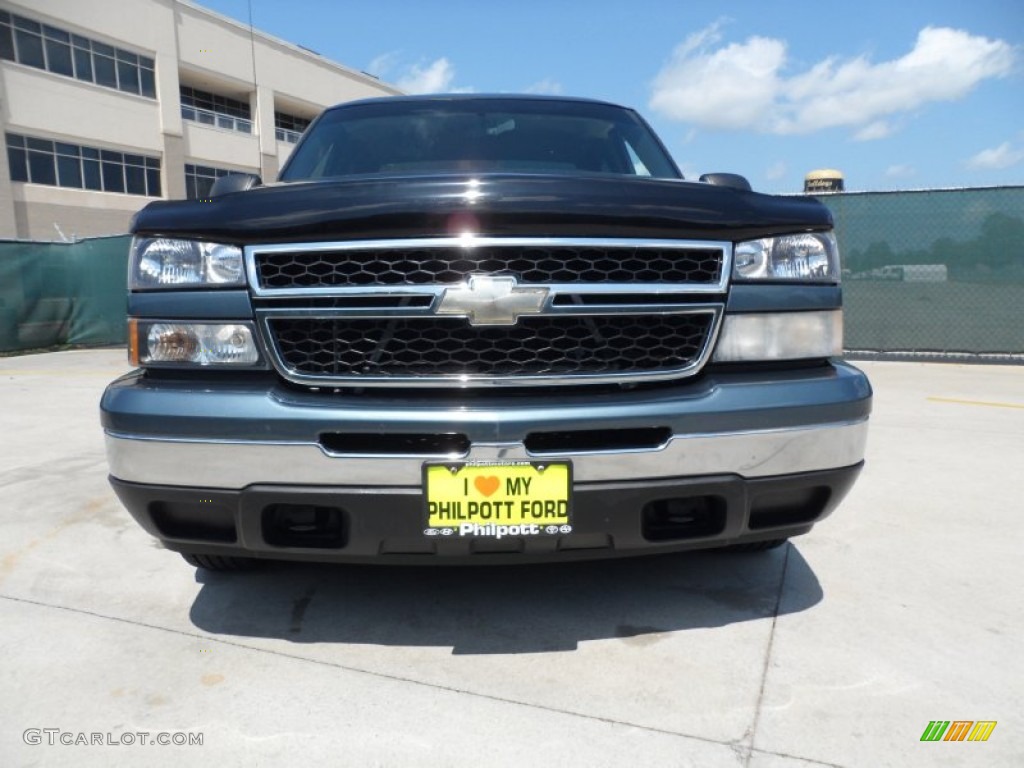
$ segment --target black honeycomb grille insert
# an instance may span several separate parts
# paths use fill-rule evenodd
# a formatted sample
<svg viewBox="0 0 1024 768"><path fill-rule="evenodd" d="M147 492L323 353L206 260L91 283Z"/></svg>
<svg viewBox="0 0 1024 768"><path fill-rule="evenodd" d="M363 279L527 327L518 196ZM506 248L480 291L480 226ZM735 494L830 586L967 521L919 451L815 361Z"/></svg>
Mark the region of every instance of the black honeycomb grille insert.
<svg viewBox="0 0 1024 768"><path fill-rule="evenodd" d="M271 336L286 368L301 376L332 378L369 376L405 378L458 376L497 377L643 374L685 369L697 362L713 326L713 311L686 314L526 317L513 326L471 326L464 318L337 319L331 318L273 318L268 320Z"/></svg>
<svg viewBox="0 0 1024 768"><path fill-rule="evenodd" d="M478 246L471 249L455 247L360 249L329 251L264 252L256 254L256 266L260 286L265 289L329 288L443 284L458 284L475 274L516 276L521 283L547 284L554 283L650 283L714 285L720 281L724 255L720 249L639 247L567 246L502 246Z"/></svg>

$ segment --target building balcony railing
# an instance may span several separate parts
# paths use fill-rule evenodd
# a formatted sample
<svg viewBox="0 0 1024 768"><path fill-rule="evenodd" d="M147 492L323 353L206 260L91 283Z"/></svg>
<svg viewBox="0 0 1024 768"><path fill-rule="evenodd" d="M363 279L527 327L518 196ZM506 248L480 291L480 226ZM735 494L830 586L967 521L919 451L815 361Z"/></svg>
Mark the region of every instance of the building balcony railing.
<svg viewBox="0 0 1024 768"><path fill-rule="evenodd" d="M276 136L277 140L293 144L296 144L299 140L302 134L301 132L291 130L279 127L276 127Z"/></svg>
<svg viewBox="0 0 1024 768"><path fill-rule="evenodd" d="M181 109L182 119L248 134L252 134L252 121L234 116L190 106L182 104Z"/></svg>

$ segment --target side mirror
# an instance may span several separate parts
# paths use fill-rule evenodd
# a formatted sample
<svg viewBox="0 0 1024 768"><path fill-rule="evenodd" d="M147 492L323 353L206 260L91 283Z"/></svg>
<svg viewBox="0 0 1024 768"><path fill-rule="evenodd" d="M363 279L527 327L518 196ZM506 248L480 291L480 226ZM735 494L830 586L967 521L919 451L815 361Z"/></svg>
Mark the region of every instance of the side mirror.
<svg viewBox="0 0 1024 768"><path fill-rule="evenodd" d="M209 197L214 198L228 194L247 190L262 184L260 176L254 174L242 173L231 173L217 178L210 189Z"/></svg>
<svg viewBox="0 0 1024 768"><path fill-rule="evenodd" d="M708 183L714 185L723 186L744 191L752 191L752 188L748 180L742 175L730 173L712 173L702 175L698 178L700 182Z"/></svg>

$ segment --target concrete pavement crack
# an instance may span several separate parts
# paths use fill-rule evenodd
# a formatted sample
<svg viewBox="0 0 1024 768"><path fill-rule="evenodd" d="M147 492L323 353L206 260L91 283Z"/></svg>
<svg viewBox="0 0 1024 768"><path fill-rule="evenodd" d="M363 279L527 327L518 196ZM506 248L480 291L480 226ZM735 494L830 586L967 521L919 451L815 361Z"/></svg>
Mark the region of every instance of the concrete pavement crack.
<svg viewBox="0 0 1024 768"><path fill-rule="evenodd" d="M1 600L71 613L199 640L300 662L304 662L393 682L404 683L434 690L463 695L479 699L617 726L734 749L737 745L736 741L721 740L594 715L448 686L346 665L273 649L263 648L196 632L192 632L68 606L64 606L12 595L0 594ZM763 754L797 760L825 768L843 768L839 766L810 759L753 748L753 735L747 751L747 766L753 753ZM760 694L757 713L760 711ZM757 719L756 714L754 724L756 730ZM763 695L764 675L761 690ZM788 563L788 549L785 563ZM777 615L778 599L775 606Z"/></svg>
<svg viewBox="0 0 1024 768"><path fill-rule="evenodd" d="M11 595L0 594L0 599L73 613L196 639L260 653L318 665L395 682L399 682L506 704L525 707L568 716L665 735L689 739L720 746L731 746L730 742L594 715L577 712L459 688L361 668L272 649L258 647L209 635L172 628L68 606L63 606Z"/></svg>
<svg viewBox="0 0 1024 768"><path fill-rule="evenodd" d="M746 751L746 759L743 764L746 768L750 768L751 761L754 757L755 743L758 737L758 726L761 721L761 708L765 695L765 686L768 681L768 669L771 664L771 657L772 647L775 643L775 626L778 622L778 608L782 603L782 592L785 588L785 575L790 565L790 554L793 550L793 544L788 542L785 546L785 555L782 559L782 567L778 580L778 590L775 594L775 606L772 610L771 621L771 630L768 635L768 645L765 649L765 662L761 669L761 686L758 692L758 699L754 709L754 722L751 726L751 742Z"/></svg>
<svg viewBox="0 0 1024 768"><path fill-rule="evenodd" d="M96 469L102 465L105 473L106 460L102 453L82 455L76 453L76 458L57 456L50 456L45 461L34 464L15 467L0 472L0 488L5 488L29 481L37 481L43 478L52 478L54 473L53 468L55 463L59 464L61 477L65 477L88 471L91 474L96 474Z"/></svg>

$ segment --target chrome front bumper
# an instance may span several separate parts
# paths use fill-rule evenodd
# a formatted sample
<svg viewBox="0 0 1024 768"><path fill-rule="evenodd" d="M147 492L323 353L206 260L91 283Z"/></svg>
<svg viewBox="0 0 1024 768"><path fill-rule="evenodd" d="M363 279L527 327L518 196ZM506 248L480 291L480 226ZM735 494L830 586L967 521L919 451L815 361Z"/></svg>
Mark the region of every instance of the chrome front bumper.
<svg viewBox="0 0 1024 768"><path fill-rule="evenodd" d="M849 467L863 461L872 392L865 376L853 367L837 361L831 365L792 371L706 373L679 386L648 389L500 394L437 391L433 393L335 393L300 391L285 387L273 376L176 379L154 377L135 372L112 383L103 395L101 411L111 475L128 483L233 489L259 484L295 484L342 487L417 488L424 460L485 461L535 459L571 459L576 484L728 474L750 479ZM463 435L462 454L367 455L334 453L324 435L446 435ZM580 432L599 436L595 450L538 453L530 435L560 435ZM604 435L655 428L660 443L625 449Z"/></svg>
<svg viewBox="0 0 1024 768"><path fill-rule="evenodd" d="M475 443L466 455L378 456L329 454L318 442L299 442L240 440L163 439L107 431L106 445L111 475L123 481L159 485L241 489L253 484L292 484L355 487L417 487L421 482L422 462L439 460L482 461L537 459L571 459L576 484L729 474L751 479L858 465L864 458L868 421L864 420L796 428L676 435L658 449L604 452L531 454L521 442Z"/></svg>
<svg viewBox="0 0 1024 768"><path fill-rule="evenodd" d="M792 371L709 372L676 387L489 394L439 391L411 394L301 391L282 386L272 375L183 379L131 374L109 385L101 405L112 484L131 516L169 548L183 552L339 562L420 562L428 554L443 562L501 560L513 555L523 561L621 556L784 538L804 533L834 510L856 480L864 455L872 389L857 369L838 363ZM423 536L422 465L429 461L525 460L571 460L573 469L573 531L559 535L485 538ZM367 455L340 451L345 446L422 450L421 445L435 446L433 453ZM309 540L288 522L309 515L312 509L326 521ZM629 443L620 437L654 432L656 440ZM457 434L458 441L431 440Z"/></svg>

